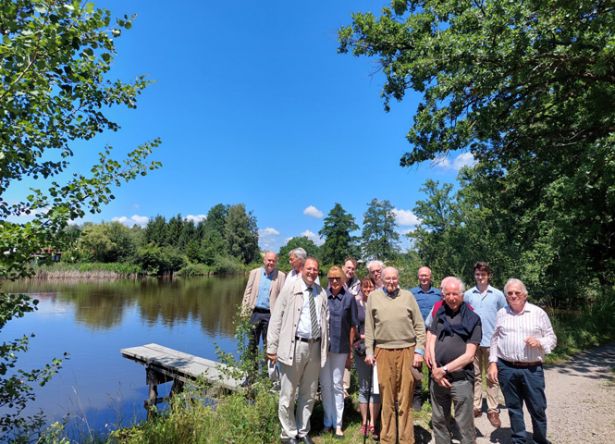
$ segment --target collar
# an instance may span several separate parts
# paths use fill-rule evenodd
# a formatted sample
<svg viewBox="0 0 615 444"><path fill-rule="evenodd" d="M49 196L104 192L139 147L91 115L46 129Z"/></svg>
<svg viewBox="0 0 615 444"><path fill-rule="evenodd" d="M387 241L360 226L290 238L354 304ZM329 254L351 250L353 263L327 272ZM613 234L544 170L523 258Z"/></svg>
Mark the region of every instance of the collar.
<svg viewBox="0 0 615 444"><path fill-rule="evenodd" d="M267 274L266 269L263 267L261 267L262 273L265 277L270 278L272 278L273 274L275 273L276 269L274 268L271 273Z"/></svg>
<svg viewBox="0 0 615 444"><path fill-rule="evenodd" d="M331 287L328 287L327 290L327 294L328 298L333 299L339 299L341 300L343 296L344 296L346 291L344 287L342 287L340 293L339 291L338 295L333 295L333 293L331 291Z"/></svg>
<svg viewBox="0 0 615 444"><path fill-rule="evenodd" d="M389 293L385 287L383 287L383 292L389 297L393 299L397 297L399 294L399 287L394 290L393 293Z"/></svg>
<svg viewBox="0 0 615 444"><path fill-rule="evenodd" d="M474 286L472 290L472 293L482 294L480 290L479 290L477 286ZM492 289L494 288L490 285L489 284L485 292L486 293L492 293L494 289Z"/></svg>

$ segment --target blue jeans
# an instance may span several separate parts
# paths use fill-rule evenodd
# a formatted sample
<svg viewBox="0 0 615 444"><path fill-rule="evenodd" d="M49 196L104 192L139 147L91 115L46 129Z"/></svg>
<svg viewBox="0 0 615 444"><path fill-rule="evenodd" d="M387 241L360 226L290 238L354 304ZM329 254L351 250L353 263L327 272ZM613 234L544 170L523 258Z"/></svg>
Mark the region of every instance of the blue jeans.
<svg viewBox="0 0 615 444"><path fill-rule="evenodd" d="M542 365L537 365L525 368L518 368L510 365L501 359L497 362L499 383L509 412L512 434L512 444L524 444L528 442L528 434L525 426L523 414L523 403L525 402L531 417L533 429L533 440L539 444L549 444L547 437L547 426L546 409L547 405L545 391L544 371Z"/></svg>

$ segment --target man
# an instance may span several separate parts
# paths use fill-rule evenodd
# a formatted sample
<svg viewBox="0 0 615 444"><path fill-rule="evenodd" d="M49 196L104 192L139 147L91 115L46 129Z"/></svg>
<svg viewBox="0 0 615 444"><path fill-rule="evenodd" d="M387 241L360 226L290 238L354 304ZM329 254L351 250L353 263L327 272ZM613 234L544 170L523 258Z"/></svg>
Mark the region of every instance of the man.
<svg viewBox="0 0 615 444"><path fill-rule="evenodd" d="M377 289L370 294L366 305L365 322L366 364L371 365L377 364L377 372L382 405L382 428L380 436L383 443L414 444L413 418L411 404L411 394L413 390L414 378L411 371L413 366L417 366L422 362L425 342L425 331L423 321L417 303L410 292L399 288L399 277L398 270L392 267L386 267L383 271L384 288ZM395 417L397 412L397 422Z"/></svg>
<svg viewBox="0 0 615 444"><path fill-rule="evenodd" d="M328 329L329 315L326 292L316 282L320 265L316 259L307 257L300 276L291 287L285 286L274 307L267 336L267 357L273 362L279 363L281 385L278 412L280 422L282 427L281 442L293 444L300 442L311 444L312 440L309 436L311 415L317 391L319 371L325 365L329 346L328 339ZM295 402L298 409L295 415Z"/></svg>
<svg viewBox="0 0 615 444"><path fill-rule="evenodd" d="M263 260L263 266L255 269L250 272L242 303L242 314L245 316L250 315L250 323L252 327L252 334L250 338L249 348L252 356L256 357L258 350L258 345L261 338L263 342L263 346L266 347L267 330L271 315L271 311L284 284L286 274L276 269L278 257L274 252L269 251L265 253ZM258 363L255 358L255 367L258 368Z"/></svg>
<svg viewBox="0 0 615 444"><path fill-rule="evenodd" d="M382 288L383 286L382 274L384 266L384 262L377 260L372 260L367 263L367 267L368 271L370 277L374 283L376 289Z"/></svg>
<svg viewBox="0 0 615 444"><path fill-rule="evenodd" d="M483 336L474 359L474 416L479 418L482 414L483 381L482 375L487 373L491 339L495 325L496 313L507 304L502 292L490 285L492 270L487 262L477 262L474 266L473 270L476 286L466 292L464 296L465 302L471 305L474 311L481 319ZM492 426L498 429L501 425L498 408L498 400L499 386L495 383L488 381L486 394L488 411L488 419Z"/></svg>
<svg viewBox="0 0 615 444"><path fill-rule="evenodd" d="M523 403L525 402L531 417L533 429L533 440L538 444L548 444L547 431L545 384L543 368L544 357L555 348L557 340L548 316L541 308L527 302L528 292L523 282L517 279L509 279L504 288L508 306L498 311L494 331L492 335L489 362L488 377L492 382L500 384L509 413L512 433L512 444L526 443L528 438L523 415Z"/></svg>
<svg viewBox="0 0 615 444"><path fill-rule="evenodd" d="M455 420L461 435L461 444L473 444L475 440L475 430L473 421L473 385L474 373L473 360L482 335L480 318L464 303L463 282L455 277L448 277L443 280L441 285L445 303L437 310L429 330L428 347L433 358L431 391L432 407L432 425L435 444L452 444L452 438L450 426L451 412L451 404L454 404Z"/></svg>
<svg viewBox="0 0 615 444"><path fill-rule="evenodd" d="M305 249L299 247L294 249L289 252L289 262L291 266L291 269L288 274L287 273L283 289L287 286L292 288L295 281L300 278L302 269L305 261L307 257L307 253ZM320 284L318 277L317 276L316 282L319 286Z"/></svg>
<svg viewBox="0 0 615 444"><path fill-rule="evenodd" d="M432 286L432 273L429 267L423 266L418 269L418 276L419 286L412 288L411 290L418 304L422 317L425 322L428 319L430 312L436 302L440 301L442 297L440 289ZM413 408L417 411L421 411L422 401L421 395L422 393L422 381L419 379L415 381L415 385L413 401ZM419 373L422 369L422 364L418 369Z"/></svg>
<svg viewBox="0 0 615 444"><path fill-rule="evenodd" d="M357 302L354 295L350 293L344 285L346 278L341 268L337 266L332 266L327 275L329 284L327 290L329 317L328 331L329 335L329 348L325 366L320 370L320 377L321 395L324 413L323 425L325 430L334 430L334 436L339 439L344 436L342 426L344 403L343 376L345 369L350 368L352 364L352 352L351 345L354 341L358 324Z"/></svg>
<svg viewBox="0 0 615 444"><path fill-rule="evenodd" d="M345 280L344 284L346 288L352 295L356 297L359 293L360 289L360 279L356 278L357 261L351 257L347 257L344 262L342 269L345 275Z"/></svg>

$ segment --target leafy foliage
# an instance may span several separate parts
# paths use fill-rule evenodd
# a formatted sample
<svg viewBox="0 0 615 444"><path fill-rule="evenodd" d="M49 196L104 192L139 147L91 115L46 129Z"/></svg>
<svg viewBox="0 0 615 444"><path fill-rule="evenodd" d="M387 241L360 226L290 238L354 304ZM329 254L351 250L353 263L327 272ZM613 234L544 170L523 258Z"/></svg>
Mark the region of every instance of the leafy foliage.
<svg viewBox="0 0 615 444"><path fill-rule="evenodd" d="M123 30L131 28L132 18L124 17L112 23L110 11L95 8L92 3L62 2L51 0L1 1L0 13L0 190L0 280L22 277L31 273L30 259L44 248L59 246L63 239L61 235L68 221L83 216L86 211L99 212L102 206L114 198L112 188L159 167L160 163L144 161L160 142L157 138L134 149L121 162L111 158L111 147L105 147L88 174L74 173L60 183L57 178L63 173L67 175L75 141L87 141L105 130L117 131L120 126L108 118L109 109L116 106L136 107L136 99L148 82L141 76L131 83L113 79L108 75L115 52L115 40ZM0 421L4 436L16 439L36 432L42 421L42 415L22 419L20 414L27 402L34 398L31 384L45 384L61 364L56 359L42 369L27 371L16 368L15 352L26 352L28 345L28 337L0 344L0 405L3 409ZM1 293L0 298L0 329L11 319L34 309L36 305L26 297ZM33 181L40 188L32 188L30 194L19 202L9 202L5 200L7 190L26 180ZM21 223L9 220L29 215L31 220Z"/></svg>

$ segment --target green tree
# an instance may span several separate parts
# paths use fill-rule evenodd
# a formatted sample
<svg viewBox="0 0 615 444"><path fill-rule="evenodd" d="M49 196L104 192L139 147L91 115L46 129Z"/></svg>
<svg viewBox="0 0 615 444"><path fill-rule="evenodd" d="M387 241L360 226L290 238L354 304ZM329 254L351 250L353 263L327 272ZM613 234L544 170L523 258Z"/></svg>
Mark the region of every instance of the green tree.
<svg viewBox="0 0 615 444"><path fill-rule="evenodd" d="M61 246L60 234L69 220L81 217L88 211L96 213L113 198L112 188L158 167L159 163L146 163L145 159L160 142L156 140L137 147L121 163L111 158L111 147L107 147L100 153L98 163L87 173L76 173L60 182L58 178L70 166L75 140L88 141L100 132L119 129L119 125L108 117L111 109L117 106L136 107L136 98L148 83L142 76L130 84L112 78L109 72L115 52L115 41L123 29L131 28L132 18L124 17L112 22L110 11L95 8L92 3L60 2L49 0L16 0L2 2L0 9L0 161L0 252L0 281L28 275L31 271L29 264L31 256L44 248ZM17 369L16 355L28 349L28 337L4 342L0 345L0 423L3 437L13 437L34 432L43 423L41 416L25 417L21 415L26 403L34 397L30 384L44 384L60 365L58 360L39 370L27 371ZM0 329L13 318L21 316L35 308L35 303L25 296L1 293L0 298ZM29 196L16 202L9 202L5 199L7 188L24 180L36 183ZM15 222L14 217L31 215L29 222Z"/></svg>
<svg viewBox="0 0 615 444"><path fill-rule="evenodd" d="M612 3L600 1L539 3L526 1L508 2L501 0L462 3L440 0L436 1L396 1L379 18L370 13L353 15L353 24L340 30L340 51L378 57L385 77L383 96L388 110L391 98L401 101L409 88L423 95L407 137L413 149L402 157L401 164L407 166L456 150L470 150L479 163L472 177L472 188L502 220L505 240L518 254L522 276L548 293L573 294L587 293L583 287L594 278L603 286L615 283L615 243L612 234L615 230L615 157L615 53L613 42L615 19ZM577 275L588 277L581 281Z"/></svg>
<svg viewBox="0 0 615 444"><path fill-rule="evenodd" d="M350 234L359 228L351 214L346 212L340 204L337 202L324 220L323 228L319 231L319 235L325 239L323 244L320 248L321 255L323 260L326 264L343 264L344 259L349 256L357 256L356 239Z"/></svg>
<svg viewBox="0 0 615 444"><path fill-rule="evenodd" d="M160 215L156 215L153 219L149 220L144 230L144 240L146 244L149 244L161 246L167 245L168 236L167 235L167 225L166 218Z"/></svg>
<svg viewBox="0 0 615 444"><path fill-rule="evenodd" d="M82 233L77 243L77 247L80 252L80 256L86 260L98 262L122 262L127 261L132 258L136 250L136 246L132 230L117 222L93 224L84 225Z"/></svg>
<svg viewBox="0 0 615 444"><path fill-rule="evenodd" d="M372 199L364 216L362 232L361 236L363 255L367 258L376 258L382 260L387 260L394 259L399 252L399 234L396 230L396 223L392 204L387 200Z"/></svg>
<svg viewBox="0 0 615 444"><path fill-rule="evenodd" d="M225 222L224 231L225 238L229 254L238 259L243 263L248 264L255 261L259 258L258 233L256 218L250 213L246 211L244 204L237 204L229 207Z"/></svg>

